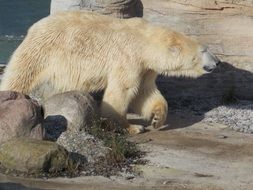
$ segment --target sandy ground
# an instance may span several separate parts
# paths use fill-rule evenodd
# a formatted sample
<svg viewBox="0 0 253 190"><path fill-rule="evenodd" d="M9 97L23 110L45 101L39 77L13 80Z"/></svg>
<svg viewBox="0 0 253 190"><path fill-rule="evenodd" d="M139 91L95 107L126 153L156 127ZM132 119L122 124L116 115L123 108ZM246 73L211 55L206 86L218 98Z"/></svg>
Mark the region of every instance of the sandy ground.
<svg viewBox="0 0 253 190"><path fill-rule="evenodd" d="M253 134L239 133L223 124L212 122L215 120L206 120L202 114L191 113L189 109L179 111L171 110L168 119L168 125L163 128L158 130L150 129L145 133L132 137L131 140L137 142L140 149L146 152L144 158L149 162L145 165L135 165L136 170L140 175L132 175L122 174L108 178L98 176L73 178L29 179L15 177L11 177L0 174L0 190L21 190L60 189L64 190L87 189L91 190L108 189L132 189L161 190L165 189L186 190L214 190L218 189L241 190L252 190L253 186ZM134 116L129 116L131 121L138 122L138 117ZM251 114L253 110L248 109ZM246 121L245 118L240 119Z"/></svg>
<svg viewBox="0 0 253 190"><path fill-rule="evenodd" d="M253 134L238 133L224 125L216 123L208 123L201 121L188 126L187 125L193 118L180 118L176 115L170 115L169 125L159 130L151 130L131 138L132 140L136 141L141 148L147 153L144 158L148 160L147 165L138 165L134 166L140 174L139 176L130 177L123 174L117 177L113 176L109 178L105 178L100 176L94 177L65 178L43 179L27 179L11 177L0 175L0 190L11 189L27 190L34 189L34 190L41 189L100 189L151 189L189 189L193 190L206 189L252 190L253 184ZM169 126L174 126L173 129Z"/></svg>

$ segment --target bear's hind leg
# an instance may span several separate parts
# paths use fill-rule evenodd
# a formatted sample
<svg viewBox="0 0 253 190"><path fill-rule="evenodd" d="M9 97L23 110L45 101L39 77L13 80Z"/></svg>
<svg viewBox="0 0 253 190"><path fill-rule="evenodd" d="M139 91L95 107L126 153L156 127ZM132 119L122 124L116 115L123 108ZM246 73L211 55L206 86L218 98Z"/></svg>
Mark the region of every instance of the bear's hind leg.
<svg viewBox="0 0 253 190"><path fill-rule="evenodd" d="M31 43L33 40L28 37L27 36L17 49L12 56L5 70L2 81L0 87L1 91L5 90L9 90L16 91L23 93L28 94L35 83L34 81L37 80L38 75L44 70L45 66L43 63L46 62L46 57L47 59L46 53L42 52L42 48L41 50L37 43Z"/></svg>
<svg viewBox="0 0 253 190"><path fill-rule="evenodd" d="M118 81L113 82L112 80L108 85L105 91L102 104L101 107L101 116L104 117L112 118L114 120L119 124L127 129L130 134L136 134L140 133L144 131L144 126L138 125L130 125L127 120L126 118L126 114L128 109L129 104L131 101L134 95L134 89L132 88L123 88Z"/></svg>

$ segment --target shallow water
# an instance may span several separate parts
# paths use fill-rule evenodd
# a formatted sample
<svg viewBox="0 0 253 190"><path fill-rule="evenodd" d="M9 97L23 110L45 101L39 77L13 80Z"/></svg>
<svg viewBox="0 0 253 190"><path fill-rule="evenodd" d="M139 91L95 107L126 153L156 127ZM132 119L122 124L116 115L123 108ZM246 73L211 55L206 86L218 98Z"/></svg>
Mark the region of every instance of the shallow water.
<svg viewBox="0 0 253 190"><path fill-rule="evenodd" d="M17 47L22 41L22 39L24 38L20 37L17 39L10 39L7 37L2 37L1 35L0 40L0 63L3 64L7 63L10 57L10 56Z"/></svg>
<svg viewBox="0 0 253 190"><path fill-rule="evenodd" d="M28 28L34 23L45 16L49 15L50 7L50 0L0 0L0 63L6 63L13 52L22 41L26 33Z"/></svg>

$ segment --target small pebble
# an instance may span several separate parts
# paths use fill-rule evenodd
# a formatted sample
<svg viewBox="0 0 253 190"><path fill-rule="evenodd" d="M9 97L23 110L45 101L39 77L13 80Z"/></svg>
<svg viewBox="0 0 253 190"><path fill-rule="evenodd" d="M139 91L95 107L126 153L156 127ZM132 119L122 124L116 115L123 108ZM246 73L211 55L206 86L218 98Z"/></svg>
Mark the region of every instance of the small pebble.
<svg viewBox="0 0 253 190"><path fill-rule="evenodd" d="M225 135L224 135L219 135L218 138L223 139L225 139L229 137Z"/></svg>
<svg viewBox="0 0 253 190"><path fill-rule="evenodd" d="M135 176L133 175L128 175L124 178L127 180L130 180L135 178Z"/></svg>

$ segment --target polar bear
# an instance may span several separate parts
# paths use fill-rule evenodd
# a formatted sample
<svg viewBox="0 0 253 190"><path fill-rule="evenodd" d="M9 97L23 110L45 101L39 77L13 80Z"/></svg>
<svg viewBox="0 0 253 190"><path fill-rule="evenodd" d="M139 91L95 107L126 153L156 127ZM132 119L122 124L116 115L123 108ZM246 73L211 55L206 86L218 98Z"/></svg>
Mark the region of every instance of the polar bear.
<svg viewBox="0 0 253 190"><path fill-rule="evenodd" d="M143 126L129 124L126 118L127 111L130 107L135 112L151 122L155 128L159 128L164 124L167 114L167 102L158 90L155 82L157 75L197 77L205 73L211 72L215 68L219 61L209 50L190 38L182 34L163 27L155 26L140 18L135 18L123 20L93 13L75 12L63 12L49 16L37 22L28 30L28 34L12 56L5 72L1 86L1 90L11 90L21 92L26 94L30 94L32 90L48 83L52 86L54 93L60 93L65 91L76 90L92 92L101 90L105 90L101 107L101 113L103 117L110 117L116 120L128 129L130 133L139 133L143 131Z"/></svg>

